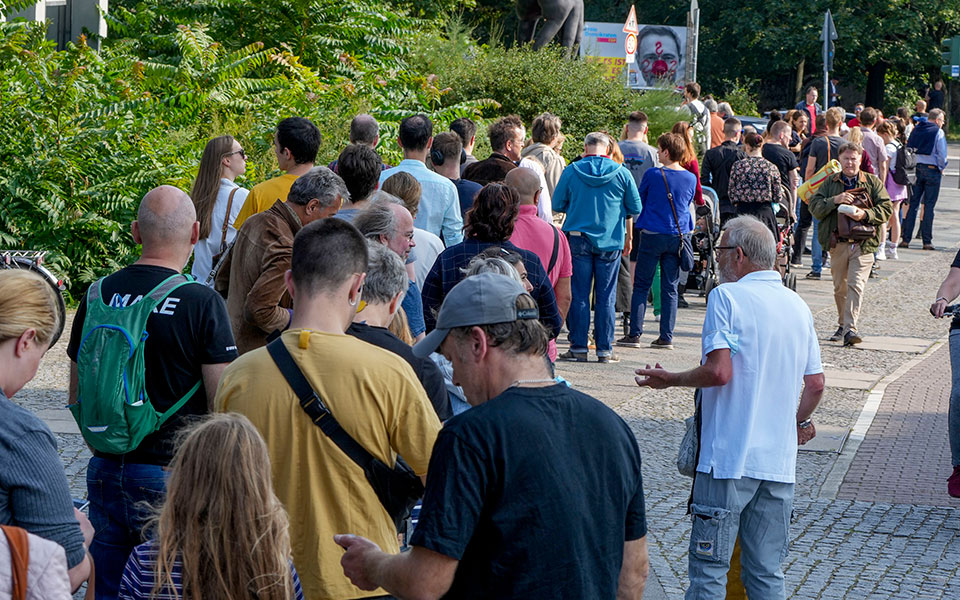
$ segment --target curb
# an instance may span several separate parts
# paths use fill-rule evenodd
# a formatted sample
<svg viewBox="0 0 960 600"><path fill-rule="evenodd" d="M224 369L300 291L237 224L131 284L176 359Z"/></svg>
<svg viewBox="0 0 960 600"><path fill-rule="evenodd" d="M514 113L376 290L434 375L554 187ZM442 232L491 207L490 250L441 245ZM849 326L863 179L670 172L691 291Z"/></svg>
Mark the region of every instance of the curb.
<svg viewBox="0 0 960 600"><path fill-rule="evenodd" d="M829 499L836 499L840 487L853 461L858 450L879 410L886 388L947 343L949 334L936 341L921 354L907 361L894 371L881 379L874 387L870 389L865 403L844 447L827 476L817 497Z"/></svg>

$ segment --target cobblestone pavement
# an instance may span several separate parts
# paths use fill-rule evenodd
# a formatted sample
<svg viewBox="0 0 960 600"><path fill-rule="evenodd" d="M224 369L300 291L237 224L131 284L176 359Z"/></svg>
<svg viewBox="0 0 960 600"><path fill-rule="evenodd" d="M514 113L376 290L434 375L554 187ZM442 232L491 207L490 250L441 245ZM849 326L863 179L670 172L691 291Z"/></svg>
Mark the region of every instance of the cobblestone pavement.
<svg viewBox="0 0 960 600"><path fill-rule="evenodd" d="M947 443L941 407L929 402L928 395L942 395L950 373L939 350L887 387L876 417L846 468L837 452L799 452L790 553L784 565L789 598L960 598L960 509L945 493L942 452ZM705 310L704 300L688 293L691 308L679 312L675 337L676 351L619 349L620 364L558 363L558 372L576 387L599 398L623 416L637 436L643 457L651 561L655 578L649 594L656 598L682 598L687 581L686 555L690 526L685 511L691 481L677 474L675 460L684 420L694 409L690 390L640 391L633 382L632 371L643 364L658 362L671 369L688 369L699 363L699 332ZM901 250L901 260L882 263L879 277L868 282L859 329L867 340L880 335L937 342L946 335L948 322L934 320L925 313L960 244L960 199L955 177L946 178L937 209L935 242L943 251ZM812 308L817 328L821 333L824 367L883 378L919 356L923 348L904 351L848 349L825 340L837 325L828 268L820 282L801 279L797 290ZM14 399L31 410L41 411L52 425L70 421L65 409L67 366L63 340L45 356L37 377ZM868 402L868 391L833 386L831 380L815 419L818 427L853 428ZM77 433L57 433L60 451L73 494L85 497L85 467L90 454ZM876 465L861 469L872 451L875 458L896 427L919 427L912 438L901 436L886 460L900 469L896 474ZM643 340L655 339L657 326L649 313ZM911 391L916 395L903 411L897 398ZM910 438L918 454L903 453L903 443ZM951 161L957 160L957 146L951 145ZM914 422L901 415L917 412ZM835 476L841 484L831 487Z"/></svg>

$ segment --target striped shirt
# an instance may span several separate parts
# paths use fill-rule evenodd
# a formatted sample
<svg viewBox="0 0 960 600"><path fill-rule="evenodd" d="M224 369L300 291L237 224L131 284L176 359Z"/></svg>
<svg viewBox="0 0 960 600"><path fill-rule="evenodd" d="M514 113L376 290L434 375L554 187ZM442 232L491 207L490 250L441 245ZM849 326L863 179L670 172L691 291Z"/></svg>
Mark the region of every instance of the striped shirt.
<svg viewBox="0 0 960 600"><path fill-rule="evenodd" d="M180 558L176 559L171 568L171 576L175 590L171 590L168 586L161 589L157 595L153 596L153 590L156 580L156 572L158 556L158 550L152 540L135 547L128 558L121 580L118 596L119 600L182 600L183 596L182 585L182 564ZM293 578L294 600L303 600L300 581L292 562L290 566Z"/></svg>

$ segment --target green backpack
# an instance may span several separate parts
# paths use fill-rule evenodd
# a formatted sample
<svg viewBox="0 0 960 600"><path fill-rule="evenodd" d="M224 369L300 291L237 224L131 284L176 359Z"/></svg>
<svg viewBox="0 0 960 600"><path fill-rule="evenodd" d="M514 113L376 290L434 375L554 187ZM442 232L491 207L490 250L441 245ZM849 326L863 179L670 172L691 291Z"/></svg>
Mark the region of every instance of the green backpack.
<svg viewBox="0 0 960 600"><path fill-rule="evenodd" d="M144 437L156 431L194 395L201 385L200 380L167 411L160 413L154 409L145 389L144 345L147 338L146 323L151 313L168 295L181 286L196 282L192 276L178 274L167 278L135 304L125 307L110 306L102 300L101 291L102 278L89 287L86 302L86 312L77 359L79 382L76 403L69 406L85 440L93 448L104 453L124 454L136 449Z"/></svg>

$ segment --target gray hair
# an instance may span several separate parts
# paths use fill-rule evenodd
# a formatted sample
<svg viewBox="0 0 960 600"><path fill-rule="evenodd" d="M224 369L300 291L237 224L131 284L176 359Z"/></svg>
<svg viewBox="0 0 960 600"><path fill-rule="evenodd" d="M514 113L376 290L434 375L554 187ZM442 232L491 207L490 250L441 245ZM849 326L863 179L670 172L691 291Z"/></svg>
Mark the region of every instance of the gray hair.
<svg viewBox="0 0 960 600"><path fill-rule="evenodd" d="M287 199L291 203L303 206L307 205L314 198L319 200L321 207L327 208L341 201L346 201L350 199L350 194L342 178L326 167L316 166L297 178L291 187Z"/></svg>
<svg viewBox="0 0 960 600"><path fill-rule="evenodd" d="M350 126L349 141L355 144L363 144L371 146L375 143L379 134L379 127L378 123L374 117L368 114L358 114L351 122Z"/></svg>
<svg viewBox="0 0 960 600"><path fill-rule="evenodd" d="M353 221L354 226L369 240L380 242L380 236L392 237L396 233L397 221L396 216L389 202L373 202L369 207L357 214Z"/></svg>
<svg viewBox="0 0 960 600"><path fill-rule="evenodd" d="M747 260L756 266L765 269L773 269L777 254L777 244L769 227L752 215L744 215L729 220L724 228L727 233L727 241L728 245L741 248Z"/></svg>
<svg viewBox="0 0 960 600"><path fill-rule="evenodd" d="M494 273L507 276L521 284L523 284L522 278L516 268L504 259L497 257L486 257L482 255L476 255L463 270L464 277L476 275L483 273Z"/></svg>
<svg viewBox="0 0 960 600"><path fill-rule="evenodd" d="M718 104L718 113L722 114L725 117L729 117L736 116L732 108L728 102L722 102Z"/></svg>
<svg viewBox="0 0 960 600"><path fill-rule="evenodd" d="M401 206L405 206L404 202L398 197L382 190L377 189L369 198L370 204L396 204Z"/></svg>
<svg viewBox="0 0 960 600"><path fill-rule="evenodd" d="M935 121L944 116L945 114L943 110L938 108L933 108L928 113L928 121Z"/></svg>
<svg viewBox="0 0 960 600"><path fill-rule="evenodd" d="M703 101L705 106L709 112L714 113L718 112L718 105L716 101L712 99L707 99Z"/></svg>
<svg viewBox="0 0 960 600"><path fill-rule="evenodd" d="M408 289L409 282L403 262L399 256L384 245L368 239L368 262L365 281L362 296L365 301L371 304L388 304L394 297Z"/></svg>
<svg viewBox="0 0 960 600"><path fill-rule="evenodd" d="M601 146L601 145L609 150L609 141L610 139L607 134L600 132L590 132L585 138L584 143L585 147L597 146Z"/></svg>

